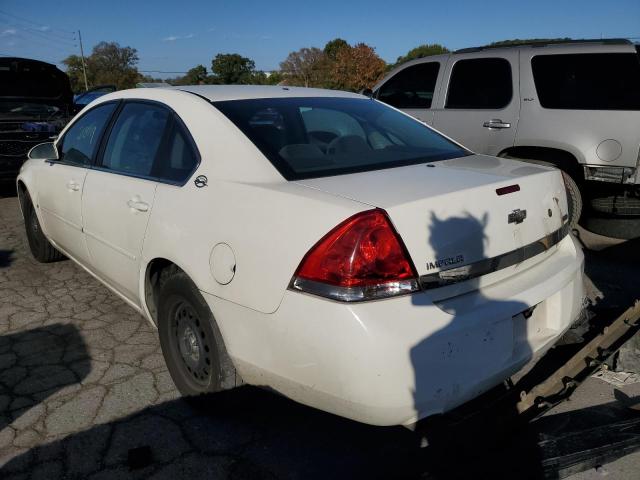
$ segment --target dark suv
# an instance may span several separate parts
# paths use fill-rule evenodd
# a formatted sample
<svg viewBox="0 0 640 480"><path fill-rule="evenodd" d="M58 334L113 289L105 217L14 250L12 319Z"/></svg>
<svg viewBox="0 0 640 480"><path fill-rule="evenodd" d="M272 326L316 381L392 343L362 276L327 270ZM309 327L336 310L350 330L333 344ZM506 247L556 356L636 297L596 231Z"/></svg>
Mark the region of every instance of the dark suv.
<svg viewBox="0 0 640 480"><path fill-rule="evenodd" d="M68 76L54 65L31 59L5 57L0 59L0 182L13 182L30 149L37 144L45 142L52 137L57 135L72 116L73 96Z"/></svg>

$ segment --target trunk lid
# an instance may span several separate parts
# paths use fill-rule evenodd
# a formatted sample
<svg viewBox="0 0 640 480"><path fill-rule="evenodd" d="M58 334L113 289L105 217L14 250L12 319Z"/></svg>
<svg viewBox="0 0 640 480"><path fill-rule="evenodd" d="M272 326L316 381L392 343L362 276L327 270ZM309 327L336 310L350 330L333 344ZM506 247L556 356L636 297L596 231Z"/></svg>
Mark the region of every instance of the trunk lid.
<svg viewBox="0 0 640 480"><path fill-rule="evenodd" d="M567 203L561 173L555 169L487 156L474 155L439 162L340 176L303 180L297 183L322 191L351 199L386 210L405 244L419 275L423 276L483 261L502 256L533 244L561 229L567 214ZM496 190L518 184L519 191L499 195Z"/></svg>

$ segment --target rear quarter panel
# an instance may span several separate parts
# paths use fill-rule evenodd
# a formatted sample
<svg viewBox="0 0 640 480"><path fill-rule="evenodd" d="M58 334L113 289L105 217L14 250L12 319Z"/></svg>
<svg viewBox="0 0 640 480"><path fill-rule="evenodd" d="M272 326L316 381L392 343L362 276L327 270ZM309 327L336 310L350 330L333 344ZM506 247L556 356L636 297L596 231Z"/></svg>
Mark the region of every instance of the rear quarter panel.
<svg viewBox="0 0 640 480"><path fill-rule="evenodd" d="M252 143L223 115L203 99L184 92L169 92L188 96L183 98L176 96L162 100L174 109L189 129L199 149L202 162L184 186L159 184L144 243L140 282L142 299L147 265L154 258L166 258L181 267L202 291L261 312L270 313L277 309L284 293L303 256L325 234L344 219L368 206L286 181ZM215 280L211 272L210 259L213 247L219 243L227 243L234 252L236 263L235 275L230 283L222 285ZM208 185L198 189L193 180L202 174L208 178Z"/></svg>

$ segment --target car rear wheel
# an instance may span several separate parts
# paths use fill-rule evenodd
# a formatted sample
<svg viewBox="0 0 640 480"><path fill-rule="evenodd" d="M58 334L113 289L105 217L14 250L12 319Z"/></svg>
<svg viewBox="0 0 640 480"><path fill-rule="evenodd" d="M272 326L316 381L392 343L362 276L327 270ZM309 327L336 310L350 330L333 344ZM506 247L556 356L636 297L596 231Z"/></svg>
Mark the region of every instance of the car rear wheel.
<svg viewBox="0 0 640 480"><path fill-rule="evenodd" d="M30 249L33 256L38 262L47 263L58 261L66 257L54 247L53 247L43 233L34 207L27 193L25 193L24 210L25 229Z"/></svg>
<svg viewBox="0 0 640 480"><path fill-rule="evenodd" d="M161 284L159 293L158 324L160 343L167 366L175 385L183 396L192 397L229 388L228 381L229 371L235 372L228 359L221 337L210 309L195 285L184 272L175 269Z"/></svg>

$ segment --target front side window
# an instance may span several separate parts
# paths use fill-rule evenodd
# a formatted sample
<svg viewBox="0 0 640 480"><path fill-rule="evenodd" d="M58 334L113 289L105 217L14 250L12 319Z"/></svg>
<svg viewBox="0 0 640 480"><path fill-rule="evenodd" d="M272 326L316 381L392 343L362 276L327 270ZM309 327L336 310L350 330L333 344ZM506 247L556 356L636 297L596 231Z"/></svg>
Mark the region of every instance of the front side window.
<svg viewBox="0 0 640 480"><path fill-rule="evenodd" d="M81 166L90 166L105 127L117 105L116 103L108 103L97 107L88 112L84 115L69 128L62 139L62 145L60 149L60 160L66 163Z"/></svg>
<svg viewBox="0 0 640 480"><path fill-rule="evenodd" d="M421 63L407 67L400 71L385 83L378 91L377 99L397 108L419 108L426 109L431 108L432 102L440 65L438 62L429 62L427 63Z"/></svg>
<svg viewBox="0 0 640 480"><path fill-rule="evenodd" d="M144 103L127 103L122 109L112 128L104 153L101 167L117 172L139 176L151 176L153 166L157 156L171 115L170 111L160 106Z"/></svg>
<svg viewBox="0 0 640 480"><path fill-rule="evenodd" d="M458 60L453 67L448 92L445 108L454 109L501 109L505 107L511 102L513 91L511 67L508 60L501 58L482 58L478 59Z"/></svg>
<svg viewBox="0 0 640 480"><path fill-rule="evenodd" d="M532 67L535 84L540 103L544 108L555 109L620 110L640 110L640 57L633 53L617 53L597 54L575 54L541 55L532 58Z"/></svg>
<svg viewBox="0 0 640 480"><path fill-rule="evenodd" d="M320 177L375 170L436 161L463 156L469 153L421 123L373 99L318 97L298 97L224 101L212 103L249 138L272 163L287 180ZM264 121L256 122L261 117Z"/></svg>

